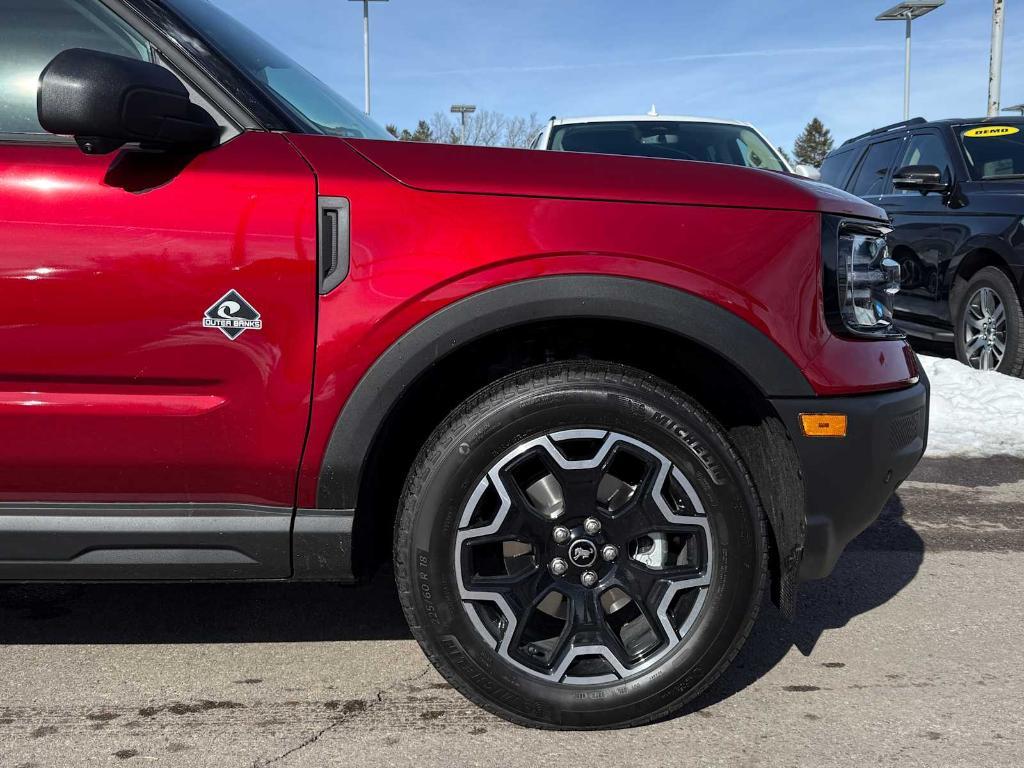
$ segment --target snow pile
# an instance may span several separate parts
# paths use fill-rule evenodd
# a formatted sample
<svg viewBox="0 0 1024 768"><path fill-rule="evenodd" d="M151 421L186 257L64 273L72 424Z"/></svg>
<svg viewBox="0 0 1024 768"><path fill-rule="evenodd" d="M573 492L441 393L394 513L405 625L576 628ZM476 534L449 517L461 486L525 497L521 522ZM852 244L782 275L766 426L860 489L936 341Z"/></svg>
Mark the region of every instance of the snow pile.
<svg viewBox="0 0 1024 768"><path fill-rule="evenodd" d="M928 456L966 456L973 457L1004 454L1024 457L1024 380L993 372L977 371L954 360L923 356L920 360L931 382L931 414Z"/></svg>

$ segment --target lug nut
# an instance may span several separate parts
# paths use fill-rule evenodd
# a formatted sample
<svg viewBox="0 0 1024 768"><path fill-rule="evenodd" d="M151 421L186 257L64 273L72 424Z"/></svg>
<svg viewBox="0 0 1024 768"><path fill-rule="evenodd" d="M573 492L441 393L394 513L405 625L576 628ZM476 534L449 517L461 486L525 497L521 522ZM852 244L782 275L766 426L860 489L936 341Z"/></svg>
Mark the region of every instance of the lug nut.
<svg viewBox="0 0 1024 768"><path fill-rule="evenodd" d="M596 572L587 570L581 576L581 583L586 587L592 587L598 582L598 576Z"/></svg>
<svg viewBox="0 0 1024 768"><path fill-rule="evenodd" d="M549 569L552 574L556 576L561 576L565 574L568 569L568 563L562 558L554 558L549 565Z"/></svg>
<svg viewBox="0 0 1024 768"><path fill-rule="evenodd" d="M602 548L602 556L605 561L608 562L614 561L618 555L618 550L616 546L612 545L607 545Z"/></svg>
<svg viewBox="0 0 1024 768"><path fill-rule="evenodd" d="M558 526L553 531L553 538L556 543L562 544L569 540L571 533L565 526Z"/></svg>
<svg viewBox="0 0 1024 768"><path fill-rule="evenodd" d="M602 527L600 521L595 518L587 518L584 523L584 529L587 534L593 535L599 532Z"/></svg>

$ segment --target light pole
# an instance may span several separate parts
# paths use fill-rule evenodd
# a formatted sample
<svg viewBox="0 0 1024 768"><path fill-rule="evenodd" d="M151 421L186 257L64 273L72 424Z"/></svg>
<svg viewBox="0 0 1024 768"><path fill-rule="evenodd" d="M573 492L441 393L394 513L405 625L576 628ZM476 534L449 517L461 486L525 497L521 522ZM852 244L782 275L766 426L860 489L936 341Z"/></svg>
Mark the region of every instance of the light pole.
<svg viewBox="0 0 1024 768"><path fill-rule="evenodd" d="M1013 105L1002 109L1002 111L1009 112L1018 112L1022 116L1024 116L1024 103L1021 104Z"/></svg>
<svg viewBox="0 0 1024 768"><path fill-rule="evenodd" d="M993 9L992 36L991 44L988 98L988 109L987 113L988 117L996 116L1000 110L1002 57L1003 47L1003 34L1004 0L994 0Z"/></svg>
<svg viewBox="0 0 1024 768"><path fill-rule="evenodd" d="M364 55L365 102L364 111L368 116L371 111L370 66L370 43L369 20L369 2L386 2L389 0L350 0L350 2L362 2L363 6L363 21Z"/></svg>
<svg viewBox="0 0 1024 768"><path fill-rule="evenodd" d="M467 115L472 114L476 111L477 107L474 105L461 104L451 105L451 112L457 114L461 114L461 135L460 144L464 145L466 141L467 119Z"/></svg>
<svg viewBox="0 0 1024 768"><path fill-rule="evenodd" d="M904 90L904 121L910 118L910 82L912 21L944 5L945 0L905 0L876 17L876 21L905 21L905 67Z"/></svg>

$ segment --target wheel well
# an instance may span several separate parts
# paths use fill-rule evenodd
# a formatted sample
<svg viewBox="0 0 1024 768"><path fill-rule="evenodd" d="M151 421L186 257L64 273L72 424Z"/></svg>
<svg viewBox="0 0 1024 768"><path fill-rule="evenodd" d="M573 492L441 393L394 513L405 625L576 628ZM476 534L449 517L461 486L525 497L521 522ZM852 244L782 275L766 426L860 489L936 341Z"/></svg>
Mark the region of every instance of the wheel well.
<svg viewBox="0 0 1024 768"><path fill-rule="evenodd" d="M394 519L407 473L422 445L446 416L473 393L504 376L534 365L567 360L601 360L629 365L661 377L695 398L727 430L753 477L770 520L774 594L786 589L785 561L803 541L803 488L799 478L797 456L768 399L742 372L711 349L663 330L623 320L563 319L508 328L483 337L445 356L413 383L387 415L374 438L362 471L359 487L353 549L356 573L364 575L391 554ZM783 534L785 555L780 558L777 534ZM779 462L780 452L793 460ZM799 525L782 517L799 517Z"/></svg>
<svg viewBox="0 0 1024 768"><path fill-rule="evenodd" d="M1015 284L1017 284L1005 261L994 251L982 247L966 255L958 267L951 288L951 304L955 305L956 295L977 272L986 267L992 266L1000 269L1006 273Z"/></svg>

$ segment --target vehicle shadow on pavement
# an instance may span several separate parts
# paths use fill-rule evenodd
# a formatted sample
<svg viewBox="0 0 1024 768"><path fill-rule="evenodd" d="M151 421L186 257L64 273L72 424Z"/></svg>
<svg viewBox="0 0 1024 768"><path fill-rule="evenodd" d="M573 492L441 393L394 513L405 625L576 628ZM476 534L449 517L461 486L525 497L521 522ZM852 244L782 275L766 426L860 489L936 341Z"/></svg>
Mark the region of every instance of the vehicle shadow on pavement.
<svg viewBox="0 0 1024 768"><path fill-rule="evenodd" d="M403 617L390 571L381 571L368 583L354 588L323 584L142 584L24 585L0 587L0 645L37 644L261 643L323 641L373 641L411 638ZM825 630L841 628L853 618L886 603L915 578L922 561L925 543L903 519L904 508L898 496L893 496L877 522L852 543L829 579L802 585L796 618L788 623L772 605L766 604L743 650L720 680L691 706L691 710L703 709L746 688L771 670L794 646L808 656Z"/></svg>
<svg viewBox="0 0 1024 768"><path fill-rule="evenodd" d="M829 578L801 585L796 617L789 622L767 601L744 647L722 677L690 706L689 711L697 711L726 699L757 681L775 667L795 647L805 656L809 656L825 630L839 629L857 616L879 607L894 597L915 578L923 561L925 542L904 519L904 506L897 493L890 499L878 520L849 545ZM840 659L829 659L828 663L843 663Z"/></svg>
<svg viewBox="0 0 1024 768"><path fill-rule="evenodd" d="M411 639L390 572L380 572L371 582L354 588L339 585L306 583L194 584L43 584L0 587L0 645L23 644L271 643L278 642Z"/></svg>

